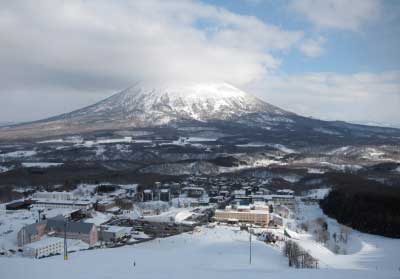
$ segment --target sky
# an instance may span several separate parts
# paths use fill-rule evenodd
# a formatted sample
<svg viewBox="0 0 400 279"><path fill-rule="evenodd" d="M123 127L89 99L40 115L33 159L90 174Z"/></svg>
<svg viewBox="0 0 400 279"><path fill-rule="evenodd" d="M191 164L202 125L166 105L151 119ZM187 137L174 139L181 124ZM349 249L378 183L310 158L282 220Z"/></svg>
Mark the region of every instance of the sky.
<svg viewBox="0 0 400 279"><path fill-rule="evenodd" d="M159 0L133 1L123 0L0 0L0 122L18 122L35 120L70 111L91 104L126 88L138 81L185 80L204 82L224 81L232 84L270 103L302 115L328 120L343 120L358 123L373 123L400 127L400 1L392 0L200 0Z"/></svg>

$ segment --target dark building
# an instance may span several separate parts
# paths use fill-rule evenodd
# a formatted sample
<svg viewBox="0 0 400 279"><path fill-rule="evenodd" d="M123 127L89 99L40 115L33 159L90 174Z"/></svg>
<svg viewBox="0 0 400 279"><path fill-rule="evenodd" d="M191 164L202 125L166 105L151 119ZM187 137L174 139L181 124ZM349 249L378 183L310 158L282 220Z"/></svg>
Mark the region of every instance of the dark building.
<svg viewBox="0 0 400 279"><path fill-rule="evenodd" d="M252 188L252 192L255 193L259 191L260 189L260 187L258 186L253 186Z"/></svg>
<svg viewBox="0 0 400 279"><path fill-rule="evenodd" d="M218 194L218 190L216 189L211 189L209 192L209 196L212 197L216 197Z"/></svg>
<svg viewBox="0 0 400 279"><path fill-rule="evenodd" d="M143 202L150 201L154 200L153 199L153 191L151 190L144 190L143 193Z"/></svg>
<svg viewBox="0 0 400 279"><path fill-rule="evenodd" d="M170 190L168 189L161 189L160 194L160 200L165 202L169 202L170 200Z"/></svg>
<svg viewBox="0 0 400 279"><path fill-rule="evenodd" d="M243 188L245 191L245 195L247 196L251 195L252 192L252 188L250 187L243 187Z"/></svg>
<svg viewBox="0 0 400 279"><path fill-rule="evenodd" d="M6 210L14 210L29 209L29 208L33 203L33 201L29 200L25 200L23 201L18 201L10 203L6 205Z"/></svg>

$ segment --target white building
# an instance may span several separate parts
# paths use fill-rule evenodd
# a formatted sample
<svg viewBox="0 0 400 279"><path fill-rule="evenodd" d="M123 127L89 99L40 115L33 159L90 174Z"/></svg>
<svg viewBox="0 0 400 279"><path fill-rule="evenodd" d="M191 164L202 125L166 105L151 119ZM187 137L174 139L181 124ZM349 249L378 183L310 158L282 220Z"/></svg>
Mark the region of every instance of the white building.
<svg viewBox="0 0 400 279"><path fill-rule="evenodd" d="M64 240L63 238L55 237L45 237L39 241L33 242L23 246L23 252L24 256L32 257L35 258L39 258L51 255L60 254L62 254L64 249Z"/></svg>
<svg viewBox="0 0 400 279"><path fill-rule="evenodd" d="M31 206L35 207L51 209L54 208L65 208L78 209L89 210L94 207L93 206L93 202L89 201L77 200L62 200L42 199L35 199L35 203Z"/></svg>
<svg viewBox="0 0 400 279"><path fill-rule="evenodd" d="M112 226L108 225L104 225L99 228L98 229L99 236L99 240L107 242L113 242L118 240L126 236L130 235L131 228L130 227Z"/></svg>
<svg viewBox="0 0 400 279"><path fill-rule="evenodd" d="M294 195L294 191L289 189L281 189L283 190L278 190L277 193L279 195L289 195L293 196Z"/></svg>
<svg viewBox="0 0 400 279"><path fill-rule="evenodd" d="M36 199L42 199L61 200L74 200L78 198L71 192L59 192L55 191L51 192L44 191L42 192L37 192L33 194L33 198Z"/></svg>
<svg viewBox="0 0 400 279"><path fill-rule="evenodd" d="M266 226L269 224L269 207L264 204L254 204L256 205L242 206L228 206L223 210L216 210L214 218L216 221L229 222L235 221L238 222L251 223Z"/></svg>

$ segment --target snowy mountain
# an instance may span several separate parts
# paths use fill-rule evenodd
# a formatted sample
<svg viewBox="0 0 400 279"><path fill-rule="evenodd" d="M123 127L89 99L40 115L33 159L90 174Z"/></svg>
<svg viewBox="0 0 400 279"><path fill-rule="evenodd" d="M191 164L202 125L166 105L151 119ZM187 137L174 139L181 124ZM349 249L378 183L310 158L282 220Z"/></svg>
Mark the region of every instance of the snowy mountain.
<svg viewBox="0 0 400 279"><path fill-rule="evenodd" d="M164 125L177 120L194 120L198 121L219 120L229 120L245 114L261 112L282 116L290 114L290 113L266 103L226 83L178 83L146 84L141 83L134 86L112 96L94 105L51 119L58 121L63 120L67 122L76 121L83 123L113 122L124 123L131 127L143 127Z"/></svg>
<svg viewBox="0 0 400 279"><path fill-rule="evenodd" d="M131 129L162 127L177 127L184 123L190 123L196 125L204 125L231 133L242 134L246 130L251 136L257 134L262 138L267 137L278 137L278 139L296 139L305 142L317 140L326 142L324 138L334 138L353 137L373 139L377 137L386 138L400 135L400 130L349 124L344 122L329 122L303 117L271 105L227 83L163 82L165 83L139 83L129 88L93 105L78 110L39 121L9 126L0 128L0 139L9 139L53 136L58 135L86 133L100 131L111 131Z"/></svg>

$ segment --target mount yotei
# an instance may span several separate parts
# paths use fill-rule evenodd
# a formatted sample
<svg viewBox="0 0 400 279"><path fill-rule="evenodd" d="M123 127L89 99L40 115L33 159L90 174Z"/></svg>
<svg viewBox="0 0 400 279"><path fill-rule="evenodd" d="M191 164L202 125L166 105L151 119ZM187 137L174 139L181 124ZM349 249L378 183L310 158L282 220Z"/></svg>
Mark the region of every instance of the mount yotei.
<svg viewBox="0 0 400 279"><path fill-rule="evenodd" d="M178 127L195 124L203 127L208 126L231 133L235 133L265 136L295 141L321 140L326 143L326 137L330 143L336 139L341 141L349 139L363 142L388 141L398 140L400 131L395 129L372 127L348 124L341 122L326 122L300 116L269 104L227 83L188 83L176 82L139 83L102 101L90 106L68 113L38 121L0 128L0 139L13 139L38 138L61 135L83 134L101 131L110 131L160 127L174 129Z"/></svg>
<svg viewBox="0 0 400 279"><path fill-rule="evenodd" d="M166 126L181 122L195 121L203 123L218 120L239 122L242 117L249 114L259 114L274 121L291 121L285 117L295 115L285 111L262 101L226 83L157 83L153 85L141 83L129 88L91 106L44 120L18 125L3 129L4 133L15 131L16 133L20 132L25 135L40 136L45 132L52 134L63 134L112 129L153 127ZM41 130L40 134L35 133L36 128Z"/></svg>

